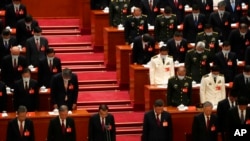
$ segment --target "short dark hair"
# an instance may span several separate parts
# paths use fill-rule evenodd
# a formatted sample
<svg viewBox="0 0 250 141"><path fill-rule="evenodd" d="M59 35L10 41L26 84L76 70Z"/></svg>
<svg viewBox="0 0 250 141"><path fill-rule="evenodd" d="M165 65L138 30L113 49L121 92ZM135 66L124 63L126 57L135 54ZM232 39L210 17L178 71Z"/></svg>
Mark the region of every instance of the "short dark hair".
<svg viewBox="0 0 250 141"><path fill-rule="evenodd" d="M31 22L33 19L33 17L29 14L27 14L24 19L26 23L27 22Z"/></svg>
<svg viewBox="0 0 250 141"><path fill-rule="evenodd" d="M172 8L170 6L166 6L164 9L164 13L169 14L173 13L172 12Z"/></svg>
<svg viewBox="0 0 250 141"><path fill-rule="evenodd" d="M226 7L226 2L225 1L221 1L219 2L218 2L217 6L220 7Z"/></svg>
<svg viewBox="0 0 250 141"><path fill-rule="evenodd" d="M108 111L108 106L106 104L103 104L99 105L99 112L100 110L104 111Z"/></svg>
<svg viewBox="0 0 250 141"><path fill-rule="evenodd" d="M175 31L174 36L177 37L183 37L183 33L179 31Z"/></svg>
<svg viewBox="0 0 250 141"><path fill-rule="evenodd" d="M164 106L164 101L161 99L157 99L154 103L154 107L160 107Z"/></svg>
<svg viewBox="0 0 250 141"><path fill-rule="evenodd" d="M218 65L214 65L211 67L211 71L214 72L219 72L220 70L219 66Z"/></svg>
<svg viewBox="0 0 250 141"><path fill-rule="evenodd" d="M192 9L193 10L200 10L199 6L197 4L193 4Z"/></svg>
<svg viewBox="0 0 250 141"><path fill-rule="evenodd" d="M72 73L71 69L67 68L64 68L62 71L62 76L65 77L71 77Z"/></svg>
<svg viewBox="0 0 250 141"><path fill-rule="evenodd" d="M160 48L160 52L163 51L169 51L169 48L167 46L163 46Z"/></svg>
<svg viewBox="0 0 250 141"><path fill-rule="evenodd" d="M153 38L147 33L145 34L143 34L142 38L144 42L148 42Z"/></svg>
<svg viewBox="0 0 250 141"><path fill-rule="evenodd" d="M9 29L3 29L2 34L3 36L7 36L11 35L11 33Z"/></svg>
<svg viewBox="0 0 250 141"><path fill-rule="evenodd" d="M31 75L31 70L28 68L24 68L22 72L22 74L26 73L30 73Z"/></svg>
<svg viewBox="0 0 250 141"><path fill-rule="evenodd" d="M26 106L20 105L17 110L17 114L22 113L26 113L27 111L27 110Z"/></svg>
<svg viewBox="0 0 250 141"><path fill-rule="evenodd" d="M230 42L228 41L224 41L223 43L223 47L226 46L230 46Z"/></svg>
<svg viewBox="0 0 250 141"><path fill-rule="evenodd" d="M39 26L35 26L37 27L34 27L34 33L41 33L42 31L42 30Z"/></svg>
<svg viewBox="0 0 250 141"><path fill-rule="evenodd" d="M46 54L55 53L54 49L50 47L50 49L49 47L46 51Z"/></svg>
<svg viewBox="0 0 250 141"><path fill-rule="evenodd" d="M242 97L238 97L237 99L238 105L248 105L248 101L246 97L240 96Z"/></svg>
<svg viewBox="0 0 250 141"><path fill-rule="evenodd" d="M59 108L59 112L61 112L68 111L68 107L65 105L61 105Z"/></svg>
<svg viewBox="0 0 250 141"><path fill-rule="evenodd" d="M245 65L243 71L244 72L250 72L250 65Z"/></svg>
<svg viewBox="0 0 250 141"><path fill-rule="evenodd" d="M237 91L235 88L232 88L230 91L229 96L233 97L237 97L238 96Z"/></svg>

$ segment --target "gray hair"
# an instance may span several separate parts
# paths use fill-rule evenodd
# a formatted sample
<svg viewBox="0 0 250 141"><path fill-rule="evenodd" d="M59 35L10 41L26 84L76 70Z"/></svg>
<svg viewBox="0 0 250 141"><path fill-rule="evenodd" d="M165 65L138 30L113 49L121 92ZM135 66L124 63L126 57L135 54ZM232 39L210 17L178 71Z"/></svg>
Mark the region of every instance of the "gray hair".
<svg viewBox="0 0 250 141"><path fill-rule="evenodd" d="M199 41L198 43L197 41L196 48L198 47L201 48L205 48L205 43L203 41Z"/></svg>
<svg viewBox="0 0 250 141"><path fill-rule="evenodd" d="M61 105L59 108L59 112L61 112L68 111L68 107L65 105Z"/></svg>
<svg viewBox="0 0 250 141"><path fill-rule="evenodd" d="M213 104L211 102L207 101L203 103L203 108L208 107L212 107L213 109Z"/></svg>
<svg viewBox="0 0 250 141"><path fill-rule="evenodd" d="M18 114L21 113L26 113L27 111L27 110L26 106L20 105L18 108L17 112Z"/></svg>

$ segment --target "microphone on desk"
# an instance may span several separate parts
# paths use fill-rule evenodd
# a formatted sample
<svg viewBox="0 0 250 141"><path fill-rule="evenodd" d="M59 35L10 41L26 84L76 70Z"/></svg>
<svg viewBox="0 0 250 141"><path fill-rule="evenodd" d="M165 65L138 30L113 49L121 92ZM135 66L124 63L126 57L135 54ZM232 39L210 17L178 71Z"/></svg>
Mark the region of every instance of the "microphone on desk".
<svg viewBox="0 0 250 141"><path fill-rule="evenodd" d="M111 128L112 128L110 124L108 122L108 125L105 125L105 128L107 141L111 141L111 137L110 132Z"/></svg>

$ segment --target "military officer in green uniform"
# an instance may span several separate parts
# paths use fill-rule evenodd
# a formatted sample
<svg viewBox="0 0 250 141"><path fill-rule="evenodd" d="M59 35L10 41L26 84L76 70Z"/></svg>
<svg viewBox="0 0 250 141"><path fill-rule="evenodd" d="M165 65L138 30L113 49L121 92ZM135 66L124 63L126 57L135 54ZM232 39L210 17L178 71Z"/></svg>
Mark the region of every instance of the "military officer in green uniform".
<svg viewBox="0 0 250 141"><path fill-rule="evenodd" d="M158 42L162 41L166 43L169 39L173 37L173 35L177 28L177 20L176 15L172 14L172 10L171 7L167 6L168 7L165 7L163 14L157 16L155 23L154 33L156 41Z"/></svg>
<svg viewBox="0 0 250 141"><path fill-rule="evenodd" d="M185 67L179 67L177 71L177 75L170 78L169 78L168 82L167 95L167 105L170 106L178 106L181 104L187 106L191 104L192 86L192 81L191 77L186 76L186 71Z"/></svg>
<svg viewBox="0 0 250 141"><path fill-rule="evenodd" d="M131 11L127 8L129 8L129 4L130 0L111 0L109 7L109 20L110 26L112 26L116 27L120 24L122 24L124 27L125 18L126 20L127 15L129 15L129 11Z"/></svg>
<svg viewBox="0 0 250 141"><path fill-rule="evenodd" d="M199 33L198 34L196 38L196 43L200 41L203 41L205 44L206 45L205 48L209 50L211 54L211 57L214 58L215 54L220 51L219 44L218 39L219 41L219 36L217 32L213 32L213 29L211 25L210 24L206 24L204 28L204 31Z"/></svg>
<svg viewBox="0 0 250 141"><path fill-rule="evenodd" d="M201 41L197 42L197 43L195 48L190 50L186 53L185 61L185 65L187 73L187 75L191 77L193 81L197 82L195 83L200 83L202 76L210 72L210 64L209 64L211 60L210 51L206 49L205 48L205 43Z"/></svg>
<svg viewBox="0 0 250 141"><path fill-rule="evenodd" d="M126 18L124 29L125 39L126 44L129 44L133 42L134 38L140 35L142 35L146 33L148 33L148 26L147 17L146 15L142 15L141 9L137 7L135 7L132 15L127 16L127 20Z"/></svg>

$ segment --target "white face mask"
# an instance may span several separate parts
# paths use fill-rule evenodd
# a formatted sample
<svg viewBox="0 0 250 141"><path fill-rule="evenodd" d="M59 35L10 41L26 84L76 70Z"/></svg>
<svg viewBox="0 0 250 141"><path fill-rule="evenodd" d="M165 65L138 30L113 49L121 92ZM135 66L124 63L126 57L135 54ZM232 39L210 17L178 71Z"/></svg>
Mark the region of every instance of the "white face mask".
<svg viewBox="0 0 250 141"><path fill-rule="evenodd" d="M138 19L142 16L133 16L137 19Z"/></svg>
<svg viewBox="0 0 250 141"><path fill-rule="evenodd" d="M31 79L28 77L23 77L23 81L29 81Z"/></svg>
<svg viewBox="0 0 250 141"><path fill-rule="evenodd" d="M172 17L170 16L165 16L165 18L169 19L170 18Z"/></svg>
<svg viewBox="0 0 250 141"><path fill-rule="evenodd" d="M167 55L160 55L161 58L166 58Z"/></svg>
<svg viewBox="0 0 250 141"><path fill-rule="evenodd" d="M203 53L203 51L199 51L197 50L195 51L199 54Z"/></svg>
<svg viewBox="0 0 250 141"><path fill-rule="evenodd" d="M210 36L214 33L210 32L206 32L207 37L208 36Z"/></svg>
<svg viewBox="0 0 250 141"><path fill-rule="evenodd" d="M228 54L230 51L231 50L222 50L223 54Z"/></svg>
<svg viewBox="0 0 250 141"><path fill-rule="evenodd" d="M183 80L185 76L179 76L178 74L178 79Z"/></svg>
<svg viewBox="0 0 250 141"><path fill-rule="evenodd" d="M219 75L212 74L212 76L213 78L218 76Z"/></svg>

